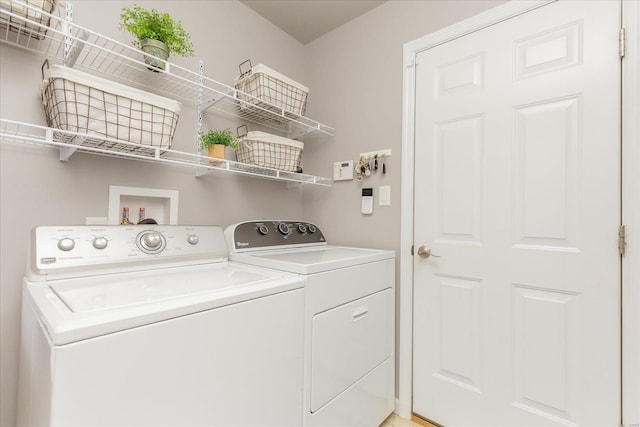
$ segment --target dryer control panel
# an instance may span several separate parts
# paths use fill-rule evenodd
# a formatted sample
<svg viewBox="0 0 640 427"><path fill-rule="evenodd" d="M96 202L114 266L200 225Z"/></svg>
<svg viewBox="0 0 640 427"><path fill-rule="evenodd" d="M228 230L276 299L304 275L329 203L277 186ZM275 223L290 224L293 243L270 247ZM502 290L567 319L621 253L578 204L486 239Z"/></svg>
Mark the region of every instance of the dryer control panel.
<svg viewBox="0 0 640 427"><path fill-rule="evenodd" d="M228 246L230 251L237 252L252 250L281 248L289 248L293 246L309 246L326 245L326 241L323 234L319 228L311 223L303 221L275 220L267 221L252 221L236 224L226 229L225 232Z"/></svg>

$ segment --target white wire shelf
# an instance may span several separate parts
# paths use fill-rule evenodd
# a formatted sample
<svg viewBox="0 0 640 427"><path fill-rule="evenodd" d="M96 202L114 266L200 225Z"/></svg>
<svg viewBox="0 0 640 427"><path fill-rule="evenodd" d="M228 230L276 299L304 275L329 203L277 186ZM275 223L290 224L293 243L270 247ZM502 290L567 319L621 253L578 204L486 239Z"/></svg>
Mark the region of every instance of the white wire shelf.
<svg viewBox="0 0 640 427"><path fill-rule="evenodd" d="M71 67L75 67L127 83L161 95L188 103L195 103L198 99L202 100L202 111L209 110L225 115L239 118L277 131L295 139L309 133L317 133L332 136L334 129L304 116L294 114L205 76L200 69L192 71L167 61L165 71L153 72L148 70L143 58L143 53L134 47L109 38L73 23L71 4L59 2L56 10L50 14L17 0L8 0L8 6L3 5L0 16L0 42L43 55ZM43 16L50 19L37 20L23 16L16 11L26 11L26 16Z"/></svg>
<svg viewBox="0 0 640 427"><path fill-rule="evenodd" d="M0 119L0 140L4 143L18 143L45 146L59 149L61 161L66 161L76 152L90 153L99 155L131 159L162 164L195 168L198 175L214 171L281 181L293 184L307 184L325 186L331 186L331 180L327 178L273 169L226 160L214 159L206 156L157 147L132 143L118 140L88 135L4 119Z"/></svg>

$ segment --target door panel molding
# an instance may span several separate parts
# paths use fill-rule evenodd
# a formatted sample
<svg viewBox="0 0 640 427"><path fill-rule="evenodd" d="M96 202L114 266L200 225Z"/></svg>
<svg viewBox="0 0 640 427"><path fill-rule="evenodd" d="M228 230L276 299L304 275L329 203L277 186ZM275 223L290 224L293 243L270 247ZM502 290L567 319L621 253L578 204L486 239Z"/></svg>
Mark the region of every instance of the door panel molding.
<svg viewBox="0 0 640 427"><path fill-rule="evenodd" d="M579 157L581 157L581 142L579 129L583 120L582 113L582 95L576 95L563 98L540 101L529 105L517 107L515 111L515 174L514 205L516 234L514 241L515 246L522 245L565 248L569 250L579 251L577 227L579 208L575 199L579 193L579 173L577 179L571 179L579 169ZM540 177L550 178L558 175L565 176L565 180L549 183ZM543 187L554 191L542 191ZM539 168L544 162L544 170ZM550 169L558 174L549 173Z"/></svg>

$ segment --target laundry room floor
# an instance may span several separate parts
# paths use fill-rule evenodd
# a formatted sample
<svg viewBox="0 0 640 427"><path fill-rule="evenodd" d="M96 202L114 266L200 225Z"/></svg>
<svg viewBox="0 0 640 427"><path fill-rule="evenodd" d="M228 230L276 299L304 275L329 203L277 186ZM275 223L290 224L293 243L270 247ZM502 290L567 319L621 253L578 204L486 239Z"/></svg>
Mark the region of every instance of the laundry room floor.
<svg viewBox="0 0 640 427"><path fill-rule="evenodd" d="M425 424L419 424L415 422L401 417L394 413L393 412L379 427L420 427L424 426L429 427L436 427L431 424L424 421Z"/></svg>

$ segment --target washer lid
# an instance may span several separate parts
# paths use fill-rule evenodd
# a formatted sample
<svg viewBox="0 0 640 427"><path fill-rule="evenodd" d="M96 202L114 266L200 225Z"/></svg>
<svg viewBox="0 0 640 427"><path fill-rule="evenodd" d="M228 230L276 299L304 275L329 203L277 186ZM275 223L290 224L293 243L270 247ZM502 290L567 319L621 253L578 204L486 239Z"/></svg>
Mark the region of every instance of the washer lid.
<svg viewBox="0 0 640 427"><path fill-rule="evenodd" d="M158 322L303 287L303 281L299 276L227 262L196 266L166 268L128 273L42 282L25 282L25 302L34 309L54 345L61 345Z"/></svg>
<svg viewBox="0 0 640 427"><path fill-rule="evenodd" d="M321 247L304 249L264 251L251 253L231 254L231 259L240 262L300 274L310 274L379 261L395 257L394 251L371 249L331 246Z"/></svg>
<svg viewBox="0 0 640 427"><path fill-rule="evenodd" d="M101 276L90 278L69 280L58 283L52 283L50 287L72 312L86 312L115 309L140 304L151 303L198 294L204 294L235 287L244 287L273 279L262 272L240 270L227 265L222 268L217 268L193 271L187 274L181 271L174 270L162 273L155 272L144 274L133 274L124 281L116 281L110 276Z"/></svg>

